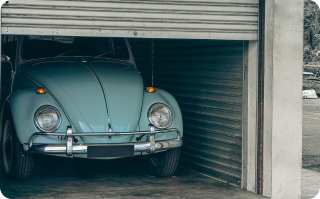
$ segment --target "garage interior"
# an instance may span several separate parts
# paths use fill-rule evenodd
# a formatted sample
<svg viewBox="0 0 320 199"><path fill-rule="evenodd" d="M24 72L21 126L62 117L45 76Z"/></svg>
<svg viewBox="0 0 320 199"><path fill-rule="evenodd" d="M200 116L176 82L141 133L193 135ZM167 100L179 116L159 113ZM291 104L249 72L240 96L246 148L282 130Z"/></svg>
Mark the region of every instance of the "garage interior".
<svg viewBox="0 0 320 199"><path fill-rule="evenodd" d="M184 145L179 169L176 174L180 182L183 180L190 181L185 184L179 184L185 189L203 183L207 183L211 185L204 189L212 189L216 192L221 189L230 191L222 191L221 195L212 194L221 197L231 197L236 196L245 198L249 197L249 192L241 192L237 195L239 190L226 185L241 186L242 162L242 105L243 79L244 41L198 40L166 39L139 39L129 38L129 42L138 68L144 80L144 85L163 89L171 93L177 100L181 109L184 121ZM122 172L130 176L129 181L137 177L136 173L141 174L140 180L150 180L150 176L146 176L140 168L138 159L106 162L102 161L100 163L87 161L91 168L96 168L98 172L80 172L73 171L72 161L51 157L42 157L37 161L38 167L35 171L35 178L39 178L44 172L42 166L60 170L58 164L69 165L69 174L65 174L72 179L88 175L98 180L95 176L102 173L106 177L112 170L118 174L111 176L119 181L124 177ZM152 183L167 187L162 183L176 183L176 181L159 179ZM6 186L3 192L13 197L13 189ZM123 162L129 165L133 165L133 169L121 166ZM138 195L133 190L125 194ZM22 191L27 196L31 191ZM194 197L186 191L188 197ZM47 161L52 163L49 167ZM108 169L107 175L104 170ZM206 194L211 194L207 190ZM49 174L48 178L53 177ZM190 172L194 171L200 174Z"/></svg>
<svg viewBox="0 0 320 199"><path fill-rule="evenodd" d="M0 181L1 191L3 195L9 198L78 198L82 199L91 198L132 198L136 199L141 198L169 198L167 199L182 198L192 199L195 198L214 198L218 199L222 198L231 199L251 199L266 198L221 182L182 168L179 168L173 177L162 178L158 178L146 175L141 159L120 159L112 161L102 162L87 161L88 165L84 166L84 169L79 171L74 167L72 159L49 156L36 160L35 169L32 177L27 181L18 182L7 181L0 172Z"/></svg>
<svg viewBox="0 0 320 199"><path fill-rule="evenodd" d="M184 138L183 153L181 161L182 166L210 176L233 185L240 187L241 183L242 153L242 120L243 64L243 41L199 40L159 39L129 39L129 41L136 63L138 69L141 73L145 86L153 86L167 91L173 95L178 102L182 112L184 124Z"/></svg>
<svg viewBox="0 0 320 199"><path fill-rule="evenodd" d="M14 0L4 4L2 8L2 34L9 35L49 35L99 37L124 37L128 38L138 69L141 73L145 86L152 86L166 90L176 98L182 111L184 122L184 142L181 163L182 168L200 173L219 181L237 187L247 189L247 172L255 173L254 169L249 171L248 161L255 165L255 157L248 156L248 146L243 144L247 142L248 136L248 123L242 122L248 117L248 93L246 75L248 65L254 65L256 60L248 60L251 42L257 43L258 35L259 0L205 0L200 2L189 0L166 1L156 2L148 0L137 1L133 0L119 1L121 0L103 1L28 1ZM256 181L255 177L250 179L251 183ZM247 190L255 191L254 186ZM252 48L255 53L258 48Z"/></svg>

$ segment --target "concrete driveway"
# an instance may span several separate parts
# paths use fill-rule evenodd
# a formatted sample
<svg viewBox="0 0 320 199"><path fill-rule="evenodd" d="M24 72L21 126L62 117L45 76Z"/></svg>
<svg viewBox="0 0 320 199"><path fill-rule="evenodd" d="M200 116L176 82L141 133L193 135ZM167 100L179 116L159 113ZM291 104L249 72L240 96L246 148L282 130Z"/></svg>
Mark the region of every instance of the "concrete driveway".
<svg viewBox="0 0 320 199"><path fill-rule="evenodd" d="M157 178L146 174L145 170L140 158L120 159L113 161L87 161L86 164L76 165L72 159L68 159L48 156L50 157L37 159L35 168L32 177L28 181L18 182L11 182L6 180L2 174L0 181L1 191L7 198L92 198L170 198L220 198L236 199L265 198L215 180L181 168L176 172L175 176L166 178Z"/></svg>

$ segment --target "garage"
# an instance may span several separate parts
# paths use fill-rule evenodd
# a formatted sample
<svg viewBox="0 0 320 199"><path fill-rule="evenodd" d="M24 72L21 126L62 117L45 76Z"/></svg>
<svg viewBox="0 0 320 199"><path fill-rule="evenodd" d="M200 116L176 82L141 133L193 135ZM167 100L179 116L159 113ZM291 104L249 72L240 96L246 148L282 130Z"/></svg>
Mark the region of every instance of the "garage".
<svg viewBox="0 0 320 199"><path fill-rule="evenodd" d="M93 37L123 37L128 38L138 71L142 74L144 86L153 86L167 91L175 97L181 110L183 118L183 145L180 166L234 186L259 194L270 196L277 193L271 190L277 180L269 180L268 171L272 171L273 167L278 168L277 165L269 165L269 159L275 150L268 151L268 137L261 132L268 132L268 120L263 120L263 116L270 114L267 109L270 104L267 93L268 77L273 81L274 76L265 76L269 71L263 67L268 64L268 58L260 59L268 53L264 53L269 44L265 41L276 38L271 34L266 36L264 32L271 31L266 27L269 22L264 20L269 16L274 16L272 23L279 19L273 14L279 10L273 8L274 4L270 4L260 0L229 0L199 1L189 0L161 1L157 2L148 0L138 1L133 0L123 1L118 0L106 1L25 1L15 0L7 2L2 6L1 21L1 32L4 40L15 35L37 35ZM295 11L300 14L300 9ZM270 128L275 128L272 123Z"/></svg>

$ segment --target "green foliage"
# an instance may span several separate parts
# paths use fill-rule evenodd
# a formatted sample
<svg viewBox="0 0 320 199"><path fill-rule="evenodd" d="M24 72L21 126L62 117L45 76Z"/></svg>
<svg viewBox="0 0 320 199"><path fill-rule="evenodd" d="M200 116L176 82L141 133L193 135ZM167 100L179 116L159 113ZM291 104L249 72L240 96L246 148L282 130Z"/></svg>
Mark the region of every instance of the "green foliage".
<svg viewBox="0 0 320 199"><path fill-rule="evenodd" d="M303 90L306 90L313 89L317 92L316 93L320 94L320 81L311 80L307 79L304 79L303 82ZM306 67L306 65L303 69L304 72L312 72L314 74L314 78L320 78L320 67Z"/></svg>
<svg viewBox="0 0 320 199"><path fill-rule="evenodd" d="M303 70L305 72L312 72L315 76L314 77L320 78L320 67L304 67Z"/></svg>
<svg viewBox="0 0 320 199"><path fill-rule="evenodd" d="M310 0L305 0L304 5L304 47L303 52L304 62L320 62L320 53L318 57L317 55L317 51L320 51L320 13L319 6L314 2Z"/></svg>
<svg viewBox="0 0 320 199"><path fill-rule="evenodd" d="M303 86L302 90L309 90L314 89L317 94L320 94L320 86L319 81L307 80L308 79L304 80L303 81Z"/></svg>

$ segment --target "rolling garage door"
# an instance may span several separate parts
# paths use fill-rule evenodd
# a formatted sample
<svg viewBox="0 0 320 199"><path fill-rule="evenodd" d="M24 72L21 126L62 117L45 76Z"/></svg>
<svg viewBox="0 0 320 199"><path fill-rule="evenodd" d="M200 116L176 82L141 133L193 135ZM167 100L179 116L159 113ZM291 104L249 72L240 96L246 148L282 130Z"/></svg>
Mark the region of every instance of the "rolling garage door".
<svg viewBox="0 0 320 199"><path fill-rule="evenodd" d="M181 164L183 166L234 185L239 186L241 181L242 157L242 97L243 75L243 41L194 40L144 39L129 39L129 41L135 57L138 70L140 71L144 80L145 86L151 85L152 69L151 65L154 65L154 86L165 90L171 93L177 100L183 113L184 125L184 142L182 159ZM151 48L154 53L149 53Z"/></svg>
<svg viewBox="0 0 320 199"><path fill-rule="evenodd" d="M179 104L182 111L184 126L184 142L182 160L182 165L196 171L203 173L232 184L239 186L241 182L242 156L242 97L243 75L243 41L194 40L179 40L157 39L154 42L154 83L155 87L161 88L169 92L175 97Z"/></svg>
<svg viewBox="0 0 320 199"><path fill-rule="evenodd" d="M2 34L29 35L56 35L81 36L135 37L144 38L175 38L198 39L216 39L239 40L257 40L258 31L258 0L173 0L163 0L159 1L147 0L111 0L107 1L81 0L10 0L2 6L1 17Z"/></svg>

